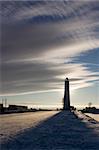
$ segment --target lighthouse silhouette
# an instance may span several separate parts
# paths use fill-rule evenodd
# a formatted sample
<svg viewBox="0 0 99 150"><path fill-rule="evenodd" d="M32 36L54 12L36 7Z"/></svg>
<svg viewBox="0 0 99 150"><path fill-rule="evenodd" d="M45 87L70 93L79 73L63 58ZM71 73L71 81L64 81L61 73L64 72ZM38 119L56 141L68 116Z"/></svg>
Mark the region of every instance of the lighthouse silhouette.
<svg viewBox="0 0 99 150"><path fill-rule="evenodd" d="M63 110L69 110L70 108L70 100L69 87L69 79L67 77L65 80L65 88L64 93L63 106Z"/></svg>

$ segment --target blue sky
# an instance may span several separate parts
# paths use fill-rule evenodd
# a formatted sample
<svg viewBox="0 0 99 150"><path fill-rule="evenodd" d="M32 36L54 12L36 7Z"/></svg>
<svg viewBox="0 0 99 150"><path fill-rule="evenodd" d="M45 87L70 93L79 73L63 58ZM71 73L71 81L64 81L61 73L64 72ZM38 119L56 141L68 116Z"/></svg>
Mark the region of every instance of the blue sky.
<svg viewBox="0 0 99 150"><path fill-rule="evenodd" d="M1 8L1 54L2 54L0 59L1 63L1 74L0 99L7 98L9 104L19 104L38 107L48 106L49 107L62 107L62 100L64 93L64 82L66 76L70 79L71 105L78 106L87 106L88 102L92 102L94 106L99 107L99 96L98 92L99 88L99 70L98 72L99 64L99 20L98 22L99 14L99 1L47 1L41 1L10 1L0 2Z"/></svg>

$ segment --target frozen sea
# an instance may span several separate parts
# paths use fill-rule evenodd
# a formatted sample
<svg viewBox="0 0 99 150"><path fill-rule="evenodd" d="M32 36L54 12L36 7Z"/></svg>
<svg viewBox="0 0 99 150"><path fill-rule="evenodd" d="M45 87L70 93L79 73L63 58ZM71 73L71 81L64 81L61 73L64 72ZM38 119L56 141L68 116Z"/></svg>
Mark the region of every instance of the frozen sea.
<svg viewBox="0 0 99 150"><path fill-rule="evenodd" d="M1 150L99 150L99 123L95 121L89 121L82 115L80 118L80 112L77 118L74 114L73 112L65 111L43 111L41 112L25 113L17 114L1 115L0 118L0 138L1 138L0 142Z"/></svg>

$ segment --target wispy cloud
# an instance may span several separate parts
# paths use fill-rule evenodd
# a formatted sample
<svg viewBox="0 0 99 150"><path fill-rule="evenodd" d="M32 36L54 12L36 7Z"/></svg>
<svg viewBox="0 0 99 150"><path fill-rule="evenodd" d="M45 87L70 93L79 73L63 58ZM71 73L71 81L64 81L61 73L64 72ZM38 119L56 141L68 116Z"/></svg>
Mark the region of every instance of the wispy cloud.
<svg viewBox="0 0 99 150"><path fill-rule="evenodd" d="M66 75L71 79L71 84L73 89L82 88L93 85L94 81L99 79L97 74L88 69L88 67L83 63L71 63L73 58L78 56L89 51L99 47L99 40L98 38L99 32L98 28L99 24L98 17L99 19L99 4L96 0L94 3L91 1L76 1L78 2L70 1L59 1L57 2L37 1L31 2L33 1L15 1L11 2L1 2L2 32L2 46L2 66L1 70L2 76L2 81L1 94L14 95L29 94L38 92L42 92L58 90L63 90L63 82ZM99 64L94 64L97 66ZM94 77L89 77L92 75Z"/></svg>

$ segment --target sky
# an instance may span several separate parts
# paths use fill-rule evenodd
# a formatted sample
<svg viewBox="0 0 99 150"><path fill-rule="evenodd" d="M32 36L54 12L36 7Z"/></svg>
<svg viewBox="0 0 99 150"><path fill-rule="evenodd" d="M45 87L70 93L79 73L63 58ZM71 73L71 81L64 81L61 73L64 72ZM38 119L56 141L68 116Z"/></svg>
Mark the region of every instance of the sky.
<svg viewBox="0 0 99 150"><path fill-rule="evenodd" d="M30 107L62 107L62 99L64 95L64 81L67 76L70 81L70 91L71 105L74 105L76 107L81 107L88 106L88 102L92 102L93 106L99 107L99 70L98 72L99 64L99 1L87 0L75 0L67 1L63 0L57 1L49 1L44 0L40 1L0 1L0 44L0 63L0 80L1 84L0 89L0 100L7 98L9 104L14 104L27 105Z"/></svg>

